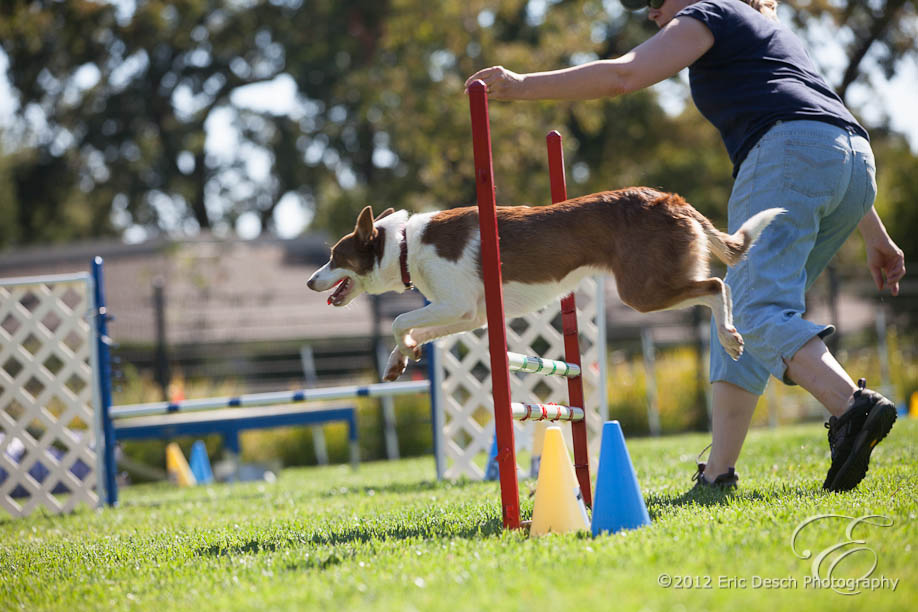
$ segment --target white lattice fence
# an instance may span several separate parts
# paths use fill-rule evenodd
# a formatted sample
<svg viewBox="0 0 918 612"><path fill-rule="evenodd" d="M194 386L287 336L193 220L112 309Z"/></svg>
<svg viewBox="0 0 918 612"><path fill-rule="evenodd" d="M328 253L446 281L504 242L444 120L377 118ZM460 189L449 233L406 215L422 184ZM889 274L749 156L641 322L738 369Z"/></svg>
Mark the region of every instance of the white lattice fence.
<svg viewBox="0 0 918 612"><path fill-rule="evenodd" d="M68 512L81 502L97 507L100 501L94 490L100 470L94 448L98 395L93 375L96 358L91 315L94 311L92 279L88 274L70 276L0 280L0 445L0 505L14 516L26 516L42 505L54 513Z"/></svg>
<svg viewBox="0 0 918 612"><path fill-rule="evenodd" d="M481 479L494 432L489 349L486 329L440 339L436 344L442 378L437 405L441 413L437 421L443 424L443 434L438 464L443 467L445 478L466 477ZM607 416L604 361L605 357L603 279L584 279L576 294L591 465L595 468L602 424ZM508 351L560 360L565 359L559 302L540 311L508 322ZM511 373L511 392L513 401L568 404L568 393L566 379L535 374ZM535 424L514 422L514 432L517 450L530 449ZM562 427L568 443L568 448L572 448L569 427Z"/></svg>

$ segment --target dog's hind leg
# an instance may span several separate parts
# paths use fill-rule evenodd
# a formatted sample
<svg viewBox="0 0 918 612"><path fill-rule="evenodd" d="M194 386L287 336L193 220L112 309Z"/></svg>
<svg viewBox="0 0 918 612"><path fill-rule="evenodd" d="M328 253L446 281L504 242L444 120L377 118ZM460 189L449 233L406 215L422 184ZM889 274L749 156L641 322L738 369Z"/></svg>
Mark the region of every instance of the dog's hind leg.
<svg viewBox="0 0 918 612"><path fill-rule="evenodd" d="M723 286L724 290L724 297L726 309L726 320L729 321L729 325L732 326L733 324L733 305L732 292L730 286L724 282Z"/></svg>
<svg viewBox="0 0 918 612"><path fill-rule="evenodd" d="M694 281L680 294L679 301L670 305L665 309L674 309L697 305L709 306L716 321L718 338L722 346L732 359L737 360L743 353L743 339L734 326L732 314L732 297L729 287L718 277L698 281Z"/></svg>

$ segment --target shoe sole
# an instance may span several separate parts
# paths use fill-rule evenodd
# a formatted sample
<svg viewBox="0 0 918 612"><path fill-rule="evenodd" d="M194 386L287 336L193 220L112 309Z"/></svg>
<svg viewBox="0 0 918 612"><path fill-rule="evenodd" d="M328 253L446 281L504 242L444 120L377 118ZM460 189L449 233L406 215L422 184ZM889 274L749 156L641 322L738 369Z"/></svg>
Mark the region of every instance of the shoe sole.
<svg viewBox="0 0 918 612"><path fill-rule="evenodd" d="M889 404L882 406L876 406L869 414L861 430L857 435L848 458L836 473L832 481L828 486L824 485L825 489L835 492L849 491L855 488L866 475L869 464L870 455L877 444L884 439L891 429L897 418L897 413L895 407Z"/></svg>

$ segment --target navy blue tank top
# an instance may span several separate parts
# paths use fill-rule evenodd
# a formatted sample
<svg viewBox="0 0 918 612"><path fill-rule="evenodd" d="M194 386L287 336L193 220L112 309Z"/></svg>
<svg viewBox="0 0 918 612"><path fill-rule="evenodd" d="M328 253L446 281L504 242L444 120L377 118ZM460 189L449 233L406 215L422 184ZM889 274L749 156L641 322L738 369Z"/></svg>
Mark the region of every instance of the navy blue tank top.
<svg viewBox="0 0 918 612"><path fill-rule="evenodd" d="M675 17L689 17L703 23L714 36L714 45L688 69L693 100L700 112L719 130L734 167L734 177L750 150L767 130L778 121L799 120L816 120L836 125L869 139L868 134L847 109L839 97L818 72L799 38L783 25L765 17L741 0L701 0L683 9Z"/></svg>

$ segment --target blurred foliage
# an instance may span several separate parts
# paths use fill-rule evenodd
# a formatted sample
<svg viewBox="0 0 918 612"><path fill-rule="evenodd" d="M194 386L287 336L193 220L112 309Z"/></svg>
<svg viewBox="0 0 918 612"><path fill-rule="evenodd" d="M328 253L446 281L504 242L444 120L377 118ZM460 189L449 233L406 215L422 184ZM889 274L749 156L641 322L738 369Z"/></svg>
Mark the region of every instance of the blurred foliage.
<svg viewBox="0 0 918 612"><path fill-rule="evenodd" d="M891 136L878 142L874 146L878 161L878 195L875 206L883 219L891 236L904 251L907 262L915 262L918 258L918 241L916 237L918 230L918 207L914 206L918 195L918 156L912 155L906 142L900 137Z"/></svg>
<svg viewBox="0 0 918 612"><path fill-rule="evenodd" d="M914 336L902 335L892 326L887 333L889 370L885 378L877 351L879 347L875 333L869 333L861 337L849 336L837 356L855 378L865 377L872 387L887 393L898 404L904 404L913 392L918 391L918 362L916 358ZM694 396L696 387L697 361L695 350L690 347L664 347L657 351L654 376L657 390L659 419L663 435L695 430L708 431L707 414L702 414L699 428L699 408ZM650 435L647 393L648 375L640 354L627 354L620 351L611 354L608 363L608 401L610 418L619 420L628 435ZM765 393L760 397L753 419L754 427L786 425L803 421L824 420L828 417L823 407L801 387L786 385L771 377Z"/></svg>
<svg viewBox="0 0 918 612"><path fill-rule="evenodd" d="M814 32L812 24L824 24L827 19L833 27L843 29L846 35L838 40L844 40L846 60L840 81L834 84L839 95L845 100L850 86L857 81L869 86L869 73L863 66L869 62L879 67L887 78L892 78L904 57L918 58L918 47L915 40L918 33L918 0L889 0L865 2L861 0L783 0L794 10L790 12L794 26L809 40L811 47L820 44L825 34Z"/></svg>
<svg viewBox="0 0 918 612"><path fill-rule="evenodd" d="M310 427L293 427L284 429L266 430L254 430L243 434L241 439L243 461L268 462L278 459L285 465L313 465L317 463L313 436ZM429 398L425 395L395 397L396 428L400 458L433 454L433 445ZM361 461L381 460L387 457L383 438L384 424L380 416L379 401L367 398L354 398L353 403L358 409L358 421ZM346 424L334 423L323 427L330 463L348 463L350 455Z"/></svg>
<svg viewBox="0 0 918 612"><path fill-rule="evenodd" d="M657 407L662 435L698 429L699 419L706 425L706 415L698 415L699 410L705 410L696 400L697 361L694 349L682 347L672 350L660 351L656 358L654 375L657 398ZM616 352L611 355L607 365L607 379L609 418L619 420L624 431L631 435L650 435L648 411L648 373L640 354L632 355Z"/></svg>
<svg viewBox="0 0 918 612"><path fill-rule="evenodd" d="M419 210L469 204L474 200L468 107L462 88L466 75L497 62L519 71L548 69L623 54L656 31L643 12L631 13L612 0L485 1L353 0L138 0L129 4L84 0L9 0L0 5L0 45L10 61L8 76L18 103L17 121L4 132L0 157L0 247L120 234L127 227L182 237L205 229L229 235L241 214L256 214L265 231L274 231L274 209L286 195L315 215L310 229L347 230L364 204ZM492 103L491 114L499 202L539 204L549 201L543 137L550 128L564 134L571 195L642 183L681 193L717 222L722 221L731 183L730 166L717 133L690 105L677 116L664 112L656 89L611 100L571 103ZM867 3L792 0L786 9L806 37L811 23L833 20L842 39L850 39L848 73L871 87L862 70L865 50L887 72L915 51L915 0L890 0ZM266 99L255 109L244 94L267 82L296 89L296 109L277 109ZM901 195L887 201L890 208L917 196L913 180L888 186ZM905 147L894 148L895 164L903 170L918 161ZM216 137L216 126L229 121L239 139ZM685 96L685 83L675 78L666 87L677 99ZM884 179L894 182L908 175L891 171Z"/></svg>

